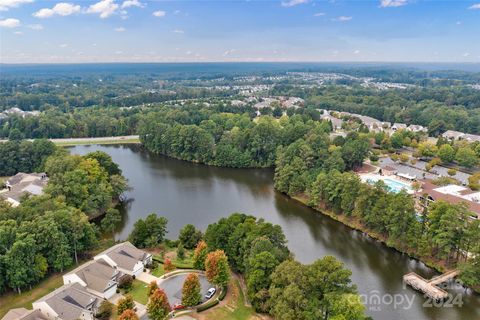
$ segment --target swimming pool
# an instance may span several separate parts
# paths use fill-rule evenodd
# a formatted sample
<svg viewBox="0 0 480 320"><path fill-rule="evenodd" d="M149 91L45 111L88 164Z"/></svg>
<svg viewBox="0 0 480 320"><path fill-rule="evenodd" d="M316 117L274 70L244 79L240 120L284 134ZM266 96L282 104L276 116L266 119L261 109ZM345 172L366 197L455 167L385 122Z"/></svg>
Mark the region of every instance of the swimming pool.
<svg viewBox="0 0 480 320"><path fill-rule="evenodd" d="M391 178L386 178L382 179L377 177L370 177L366 180L369 184L373 184L380 180L384 180L383 181L387 186L390 191L395 193L399 193L402 189L408 192L411 192L412 190L411 186L406 183L403 183L402 181L390 179Z"/></svg>

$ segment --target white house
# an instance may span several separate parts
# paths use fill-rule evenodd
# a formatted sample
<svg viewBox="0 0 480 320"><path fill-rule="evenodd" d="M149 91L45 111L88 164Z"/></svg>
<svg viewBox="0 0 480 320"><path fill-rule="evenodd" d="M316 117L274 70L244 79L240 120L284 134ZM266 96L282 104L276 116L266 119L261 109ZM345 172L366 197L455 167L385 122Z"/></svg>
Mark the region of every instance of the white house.
<svg viewBox="0 0 480 320"><path fill-rule="evenodd" d="M63 286L36 301L32 303L33 309L40 310L43 315L52 320L78 320L92 320L94 319L101 301L101 299L90 293L78 283L71 283Z"/></svg>
<svg viewBox="0 0 480 320"><path fill-rule="evenodd" d="M116 292L119 280L123 274L118 270L109 265L103 259L99 259L88 262L63 276L64 285L75 283L77 283L84 287L90 292L100 297L107 299L111 298Z"/></svg>
<svg viewBox="0 0 480 320"><path fill-rule="evenodd" d="M107 264L123 273L133 276L136 276L143 272L144 268L152 263L152 255L141 250L137 248L129 242L123 242L112 247L108 249L94 257L94 260L99 260L103 259Z"/></svg>

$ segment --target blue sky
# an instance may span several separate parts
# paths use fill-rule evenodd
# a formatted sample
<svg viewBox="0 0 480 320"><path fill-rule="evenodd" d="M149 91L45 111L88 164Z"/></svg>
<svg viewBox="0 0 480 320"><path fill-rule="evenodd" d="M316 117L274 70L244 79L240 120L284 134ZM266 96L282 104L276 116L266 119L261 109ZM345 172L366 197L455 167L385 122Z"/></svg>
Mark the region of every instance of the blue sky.
<svg viewBox="0 0 480 320"><path fill-rule="evenodd" d="M302 0L232 1L158 1L136 0L0 0L0 63L131 62L228 61L389 61L416 62L480 62L480 1L426 1L418 0L326 1Z"/></svg>

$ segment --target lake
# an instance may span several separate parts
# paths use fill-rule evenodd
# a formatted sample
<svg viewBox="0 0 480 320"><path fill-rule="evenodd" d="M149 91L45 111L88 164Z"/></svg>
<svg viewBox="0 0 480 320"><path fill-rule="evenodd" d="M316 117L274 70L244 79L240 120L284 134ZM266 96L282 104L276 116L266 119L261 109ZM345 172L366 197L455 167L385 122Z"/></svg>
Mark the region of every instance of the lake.
<svg viewBox="0 0 480 320"><path fill-rule="evenodd" d="M401 277L407 273L413 271L427 278L433 277L436 273L419 262L388 248L380 243L329 218L275 191L273 187L273 170L265 169L235 169L204 166L153 154L144 150L138 145L118 145L104 146L93 145L70 147L72 153L83 154L98 150L107 152L120 166L133 189L126 193L128 200L123 206L124 220L116 235L116 239L126 239L137 219L142 218L153 212L168 218L168 238L175 239L183 225L190 223L203 230L211 223L234 212L245 212L281 226L288 240L288 246L298 260L304 263L309 263L326 255L333 255L344 263L352 272L352 279L357 285L367 307L368 314L375 319L397 320L404 319L414 320L427 319L469 320L480 319L480 295L466 293L458 286L448 291L455 295L459 295L456 303L461 302L464 306L442 307L429 305L422 295L409 288L404 288Z"/></svg>

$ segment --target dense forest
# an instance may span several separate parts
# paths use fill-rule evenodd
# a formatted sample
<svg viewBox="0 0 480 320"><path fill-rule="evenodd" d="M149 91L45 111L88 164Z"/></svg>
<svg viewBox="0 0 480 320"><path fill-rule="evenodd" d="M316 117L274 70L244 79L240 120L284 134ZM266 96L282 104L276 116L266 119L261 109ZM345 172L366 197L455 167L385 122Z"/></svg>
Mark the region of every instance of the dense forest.
<svg viewBox="0 0 480 320"><path fill-rule="evenodd" d="M180 159L219 166L236 167L272 167L275 163L277 148L287 146L306 135L317 148L323 150L323 157L330 166L350 169L361 163L369 151L369 144L365 136L352 133L346 139L340 138L336 140L338 145L327 150L330 143L328 134L331 130L331 123L324 121L315 121L308 115L295 115L278 119L271 116L263 116L253 120L246 114L241 115L224 113L220 114L212 113L207 109L185 109L181 113L166 109L143 119L139 129L142 142L146 148L153 152L168 155Z"/></svg>
<svg viewBox="0 0 480 320"><path fill-rule="evenodd" d="M107 212L106 218L115 221L114 216L119 216L119 212L111 208L120 195L127 187L127 183L117 166L108 155L102 152L93 152L82 157L70 155L64 150L56 150L53 154L42 161L35 159L38 163L32 168L47 172L50 179L43 196L25 197L18 207L12 207L0 200L0 293L8 288L20 291L37 283L50 273L62 271L79 260L82 255L95 246L99 235L98 228L88 221L100 213ZM19 153L27 142L13 144L14 153ZM26 156L32 158L36 153L35 148L31 148L31 154ZM34 142L34 144L40 144L44 147L51 142ZM19 170L25 167L15 167L7 170ZM50 145L50 149L56 148Z"/></svg>

